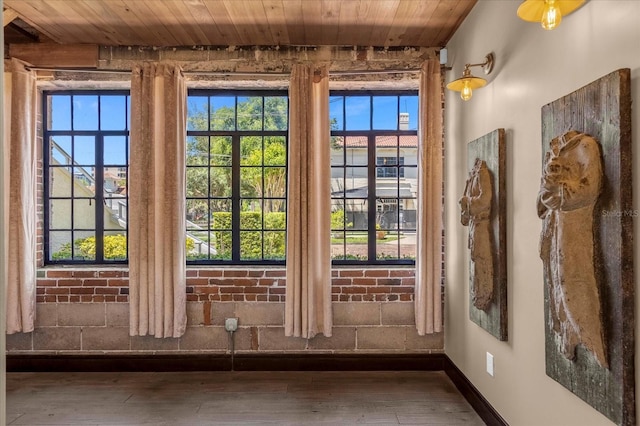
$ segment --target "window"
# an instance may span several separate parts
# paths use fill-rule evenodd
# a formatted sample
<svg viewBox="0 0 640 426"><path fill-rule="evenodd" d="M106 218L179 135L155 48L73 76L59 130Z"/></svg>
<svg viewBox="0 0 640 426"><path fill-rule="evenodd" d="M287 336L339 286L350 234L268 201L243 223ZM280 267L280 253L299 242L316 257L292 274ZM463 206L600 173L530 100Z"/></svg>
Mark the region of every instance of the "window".
<svg viewBox="0 0 640 426"><path fill-rule="evenodd" d="M227 92L194 90L189 92L188 105L186 174L187 178L186 213L187 261L191 263L264 264L270 263L283 264L285 256L286 218L288 99L286 92Z"/></svg>
<svg viewBox="0 0 640 426"><path fill-rule="evenodd" d="M332 259L334 264L413 264L415 260L417 191L417 158L418 138L417 134L418 102L417 92L332 92L330 99L331 137Z"/></svg>
<svg viewBox="0 0 640 426"><path fill-rule="evenodd" d="M123 263L127 261L127 182L129 158L129 117L130 101L128 91L68 92L45 92L43 96L44 147L45 247L45 262L50 263Z"/></svg>

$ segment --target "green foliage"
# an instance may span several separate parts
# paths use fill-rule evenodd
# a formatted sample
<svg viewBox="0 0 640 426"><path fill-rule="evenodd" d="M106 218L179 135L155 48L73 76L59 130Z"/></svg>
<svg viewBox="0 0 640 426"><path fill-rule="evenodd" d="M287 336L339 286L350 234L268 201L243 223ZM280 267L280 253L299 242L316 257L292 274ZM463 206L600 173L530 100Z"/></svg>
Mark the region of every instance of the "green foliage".
<svg viewBox="0 0 640 426"><path fill-rule="evenodd" d="M125 235L119 234L114 235L105 235L103 239L104 260L126 260L127 256L127 240ZM82 239L78 239L74 241L75 253L74 259L88 259L92 260L96 258L96 238L92 236ZM71 243L66 243L59 250L51 255L53 260L67 260L72 258Z"/></svg>
<svg viewBox="0 0 640 426"><path fill-rule="evenodd" d="M344 209L340 209L332 212L331 215L331 229L336 230L347 229L353 226L353 222L345 222L345 213Z"/></svg>
<svg viewBox="0 0 640 426"><path fill-rule="evenodd" d="M261 212L240 212L240 251L242 260L281 259L285 258L286 234L284 230L286 225L286 215L282 212L270 212L264 214L264 232L259 231L263 226ZM223 212L215 212L213 216L213 227L219 229L226 229L230 231L214 231L216 258L221 259L231 259L232 251L231 218L231 213Z"/></svg>

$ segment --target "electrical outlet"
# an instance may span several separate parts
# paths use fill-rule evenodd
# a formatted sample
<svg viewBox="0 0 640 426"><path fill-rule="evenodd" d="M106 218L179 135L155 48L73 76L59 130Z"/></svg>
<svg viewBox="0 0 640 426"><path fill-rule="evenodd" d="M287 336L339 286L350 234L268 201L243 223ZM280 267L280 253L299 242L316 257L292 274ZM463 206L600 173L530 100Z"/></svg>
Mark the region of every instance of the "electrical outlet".
<svg viewBox="0 0 640 426"><path fill-rule="evenodd" d="M491 353L487 352L486 355L486 369L488 374L493 377L494 375L494 357Z"/></svg>
<svg viewBox="0 0 640 426"><path fill-rule="evenodd" d="M225 327L226 331L230 332L234 332L237 330L238 326L238 318L226 318L225 321Z"/></svg>

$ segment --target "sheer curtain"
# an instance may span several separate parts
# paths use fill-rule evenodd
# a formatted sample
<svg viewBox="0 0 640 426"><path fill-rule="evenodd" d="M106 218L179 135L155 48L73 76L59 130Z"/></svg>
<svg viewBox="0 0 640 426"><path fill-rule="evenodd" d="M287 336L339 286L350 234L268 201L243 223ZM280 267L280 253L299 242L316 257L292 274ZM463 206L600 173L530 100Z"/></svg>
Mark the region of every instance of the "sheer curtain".
<svg viewBox="0 0 640 426"><path fill-rule="evenodd" d="M330 336L332 332L330 228L330 194L329 93L327 68L308 65L293 65L289 92L290 100L288 174L286 277L285 336L311 338L319 333Z"/></svg>
<svg viewBox="0 0 640 426"><path fill-rule="evenodd" d="M4 73L4 141L9 160L5 159L5 186L5 216L7 221L6 258L7 277L6 296L6 334L34 331L36 292L36 222L37 218L36 197L37 183L36 152L37 91L35 73L27 70L22 62L12 58L9 72Z"/></svg>
<svg viewBox="0 0 640 426"><path fill-rule="evenodd" d="M186 323L185 197L186 88L180 67L172 64L154 63L145 63L133 69L131 87L131 146L129 190L129 235L130 335L151 335L157 337L179 337L184 334Z"/></svg>
<svg viewBox="0 0 640 426"><path fill-rule="evenodd" d="M418 196L417 250L416 263L415 300L416 327L419 335L424 335L442 331L442 294L441 290L442 272L442 241L443 221L442 198L443 194L442 111L442 86L439 59L429 59L423 64L420 76L419 99Z"/></svg>

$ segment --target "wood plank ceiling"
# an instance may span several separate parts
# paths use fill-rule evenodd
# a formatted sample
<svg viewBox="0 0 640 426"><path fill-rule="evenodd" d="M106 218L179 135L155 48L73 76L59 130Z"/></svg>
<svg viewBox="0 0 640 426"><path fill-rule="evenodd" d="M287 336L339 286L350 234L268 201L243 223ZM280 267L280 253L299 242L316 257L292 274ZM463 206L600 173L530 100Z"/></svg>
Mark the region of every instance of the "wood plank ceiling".
<svg viewBox="0 0 640 426"><path fill-rule="evenodd" d="M404 46L443 47L478 0L4 0L5 12L12 11L22 20L53 42L64 44L92 43L100 45L145 46L316 46L322 45L400 47Z"/></svg>

